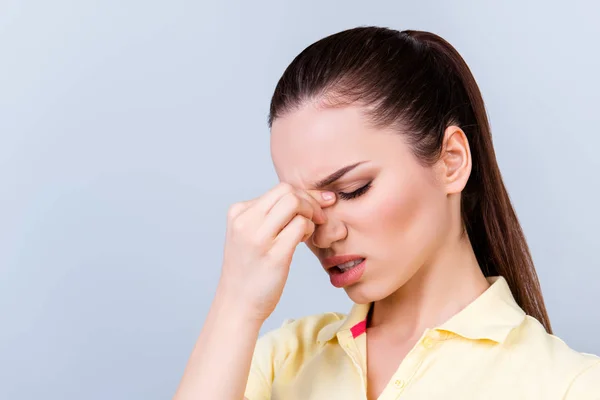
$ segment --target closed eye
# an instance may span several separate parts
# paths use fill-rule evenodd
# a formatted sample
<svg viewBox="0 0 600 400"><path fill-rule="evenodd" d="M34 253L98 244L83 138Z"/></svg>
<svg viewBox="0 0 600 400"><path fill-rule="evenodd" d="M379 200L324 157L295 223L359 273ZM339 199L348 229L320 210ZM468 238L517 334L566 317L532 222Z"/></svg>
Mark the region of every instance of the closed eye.
<svg viewBox="0 0 600 400"><path fill-rule="evenodd" d="M350 200L358 197L364 194L370 189L372 185L372 181L362 187L354 191L349 193L343 192L339 192L338 194L340 198L346 200Z"/></svg>

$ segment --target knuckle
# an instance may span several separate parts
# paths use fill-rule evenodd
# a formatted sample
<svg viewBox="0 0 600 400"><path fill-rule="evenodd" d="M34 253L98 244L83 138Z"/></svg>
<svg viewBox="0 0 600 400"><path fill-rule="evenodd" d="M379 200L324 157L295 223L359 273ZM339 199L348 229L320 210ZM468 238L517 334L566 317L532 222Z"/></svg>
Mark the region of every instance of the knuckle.
<svg viewBox="0 0 600 400"><path fill-rule="evenodd" d="M288 195L286 199L287 205L290 207L294 209L298 209L301 205L302 204L302 200L298 197L293 195Z"/></svg>
<svg viewBox="0 0 600 400"><path fill-rule="evenodd" d="M248 240L251 245L256 248L261 248L265 247L266 243L266 241L262 236L258 235L254 234L256 235L251 235Z"/></svg>
<svg viewBox="0 0 600 400"><path fill-rule="evenodd" d="M237 233L243 232L246 228L246 221L242 218L235 218L231 223L232 230Z"/></svg>
<svg viewBox="0 0 600 400"><path fill-rule="evenodd" d="M292 185L286 182L282 182L278 184L280 185L279 186L284 192L289 193L294 191L294 189Z"/></svg>
<svg viewBox="0 0 600 400"><path fill-rule="evenodd" d="M296 222L299 227L300 228L306 231L309 226L310 221L305 217L300 215L297 215L295 218L297 219Z"/></svg>
<svg viewBox="0 0 600 400"><path fill-rule="evenodd" d="M242 203L234 203L228 208L227 215L228 219L232 220L233 219L240 214L240 213L244 207Z"/></svg>
<svg viewBox="0 0 600 400"><path fill-rule="evenodd" d="M306 224L304 231L304 235L303 236L302 241L306 241L307 240L314 234L315 230L315 225L312 221L308 221Z"/></svg>
<svg viewBox="0 0 600 400"><path fill-rule="evenodd" d="M303 217L302 220L302 225L305 229L306 228L310 227L311 221L305 217Z"/></svg>

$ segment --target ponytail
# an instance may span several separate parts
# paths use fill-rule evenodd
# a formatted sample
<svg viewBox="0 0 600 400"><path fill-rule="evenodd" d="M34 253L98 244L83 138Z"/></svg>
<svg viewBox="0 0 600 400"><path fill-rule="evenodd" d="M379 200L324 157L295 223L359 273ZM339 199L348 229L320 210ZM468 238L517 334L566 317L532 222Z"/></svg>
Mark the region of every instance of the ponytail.
<svg viewBox="0 0 600 400"><path fill-rule="evenodd" d="M439 60L445 60L449 67L458 78L468 98L469 110L474 122L464 127L470 144L473 160L472 174L463 192L461 208L462 218L479 264L485 276L501 275L505 278L519 306L529 315L537 319L544 327L548 333L553 333L545 306L540 285L527 242L503 181L497 163L492 141L491 131L482 97L477 84L468 66L456 50L444 39L431 33L408 31L406 33L430 48Z"/></svg>

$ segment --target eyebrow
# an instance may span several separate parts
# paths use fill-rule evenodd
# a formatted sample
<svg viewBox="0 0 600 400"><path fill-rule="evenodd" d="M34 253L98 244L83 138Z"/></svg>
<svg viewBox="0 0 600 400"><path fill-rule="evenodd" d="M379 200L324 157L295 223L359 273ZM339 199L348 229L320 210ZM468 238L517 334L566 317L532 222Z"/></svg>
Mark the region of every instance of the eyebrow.
<svg viewBox="0 0 600 400"><path fill-rule="evenodd" d="M359 165L366 161L362 161L351 165L346 166L340 169L314 184L313 187L320 190L332 184L341 178L347 173L354 169Z"/></svg>

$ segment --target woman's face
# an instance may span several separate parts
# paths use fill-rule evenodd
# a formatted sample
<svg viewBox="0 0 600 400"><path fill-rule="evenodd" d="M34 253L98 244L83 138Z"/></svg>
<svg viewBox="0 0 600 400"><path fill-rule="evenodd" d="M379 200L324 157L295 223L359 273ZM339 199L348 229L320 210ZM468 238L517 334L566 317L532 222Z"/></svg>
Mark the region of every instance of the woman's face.
<svg viewBox="0 0 600 400"><path fill-rule="evenodd" d="M425 167L419 164L401 134L388 130L380 130L370 127L358 106L338 108L318 108L308 104L275 120L271 131L271 152L276 172L280 180L300 189L319 189L315 183L346 166L357 165L325 189L337 193L337 202L332 206L324 209L328 217L327 223L317 226L313 236L305 242L322 263L326 257L342 255L358 255L366 260L362 274L356 282L344 287L350 298L356 303L365 303L385 298L400 288L424 265L431 262L448 231L450 223L447 194L439 179L436 167Z"/></svg>

